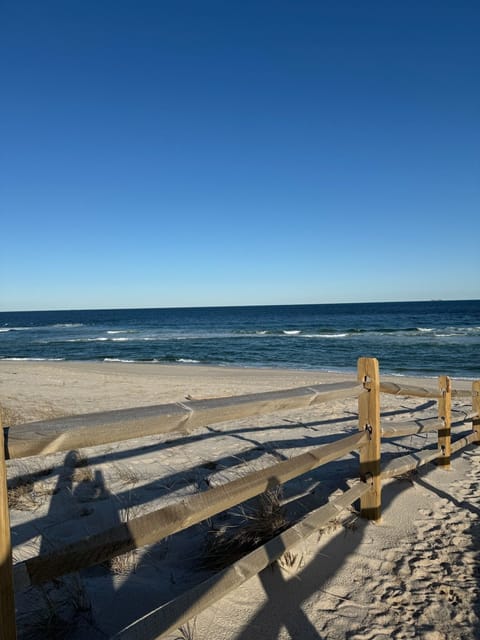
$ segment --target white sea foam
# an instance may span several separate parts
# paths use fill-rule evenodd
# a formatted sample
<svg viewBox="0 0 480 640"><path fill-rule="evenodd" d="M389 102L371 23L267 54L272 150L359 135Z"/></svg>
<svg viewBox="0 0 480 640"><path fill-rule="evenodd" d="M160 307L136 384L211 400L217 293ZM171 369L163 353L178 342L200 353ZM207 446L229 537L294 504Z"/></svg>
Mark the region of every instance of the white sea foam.
<svg viewBox="0 0 480 640"><path fill-rule="evenodd" d="M46 325L46 327L59 328L72 328L84 326L83 323L59 323L51 325Z"/></svg>
<svg viewBox="0 0 480 640"><path fill-rule="evenodd" d="M0 332L21 331L42 331L46 329L59 328L72 328L84 326L83 324L77 323L65 323L63 324L58 324L38 326L28 326L8 327L0 328Z"/></svg>
<svg viewBox="0 0 480 640"><path fill-rule="evenodd" d="M299 330L283 330L283 333L286 335L298 335L302 332Z"/></svg>
<svg viewBox="0 0 480 640"><path fill-rule="evenodd" d="M348 333L341 333L337 334L305 334L301 337L312 338L324 338L328 339L333 338L343 338L348 336Z"/></svg>
<svg viewBox="0 0 480 640"><path fill-rule="evenodd" d="M432 328L428 328L418 327L415 329L419 332L423 332L427 333L428 332L432 332L433 330Z"/></svg>
<svg viewBox="0 0 480 640"><path fill-rule="evenodd" d="M108 329L107 334L112 334L127 333L127 330L109 330Z"/></svg>
<svg viewBox="0 0 480 640"><path fill-rule="evenodd" d="M129 341L129 338L124 337L120 337L118 338L114 338L110 339L111 341L116 342L122 342Z"/></svg>
<svg viewBox="0 0 480 640"><path fill-rule="evenodd" d="M111 340L110 338L104 337L87 338L83 337L85 338L75 338L67 339L66 342L70 342L74 343L79 342L95 342L99 341L101 342Z"/></svg>
<svg viewBox="0 0 480 640"><path fill-rule="evenodd" d="M176 360L176 362L183 363L197 363L201 362L199 360L184 358L180 358Z"/></svg>
<svg viewBox="0 0 480 640"><path fill-rule="evenodd" d="M114 362L131 363L135 362L135 360L127 359L113 358L109 358L107 357L103 359L103 362Z"/></svg>
<svg viewBox="0 0 480 640"><path fill-rule="evenodd" d="M33 357L2 357L0 358L1 360L12 361L63 361L66 359L64 358L53 358Z"/></svg>

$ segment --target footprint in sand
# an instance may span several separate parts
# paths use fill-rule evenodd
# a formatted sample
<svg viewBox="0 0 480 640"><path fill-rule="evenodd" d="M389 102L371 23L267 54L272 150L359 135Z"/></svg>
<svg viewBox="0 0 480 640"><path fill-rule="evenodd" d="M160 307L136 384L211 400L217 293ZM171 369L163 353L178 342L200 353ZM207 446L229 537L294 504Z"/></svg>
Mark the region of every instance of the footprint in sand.
<svg viewBox="0 0 480 640"><path fill-rule="evenodd" d="M470 467L466 478L452 482L448 490L453 500L444 497L436 499L430 508L419 509L416 530L409 541L400 548L387 550L385 560L394 564L392 573L383 572L379 579L371 583L372 609L382 610L395 620L394 626L389 628L389 637L398 640L418 638L429 640L468 640L480 636L480 623L478 617L479 582L480 512L480 453L468 452ZM371 613L351 639L368 640L385 637L386 627L380 632L375 623L377 618ZM372 628L366 631L369 622Z"/></svg>

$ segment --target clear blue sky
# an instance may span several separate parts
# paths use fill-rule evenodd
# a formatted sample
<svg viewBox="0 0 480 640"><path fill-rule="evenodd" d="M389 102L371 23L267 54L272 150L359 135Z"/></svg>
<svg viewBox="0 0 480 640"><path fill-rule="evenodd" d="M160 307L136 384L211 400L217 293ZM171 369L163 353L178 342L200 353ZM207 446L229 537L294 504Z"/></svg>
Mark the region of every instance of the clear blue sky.
<svg viewBox="0 0 480 640"><path fill-rule="evenodd" d="M429 1L218 0L4 0L0 10L0 62L2 75L0 109L1 310L310 303L480 297L480 4L474 0Z"/></svg>

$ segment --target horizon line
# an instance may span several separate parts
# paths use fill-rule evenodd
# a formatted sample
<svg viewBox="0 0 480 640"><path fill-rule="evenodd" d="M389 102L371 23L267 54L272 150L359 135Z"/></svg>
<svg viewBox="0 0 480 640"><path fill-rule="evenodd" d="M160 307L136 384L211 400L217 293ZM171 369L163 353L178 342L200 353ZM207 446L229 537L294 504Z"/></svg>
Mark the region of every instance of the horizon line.
<svg viewBox="0 0 480 640"><path fill-rule="evenodd" d="M375 300L344 302L299 303L244 304L232 305L223 305L219 304L215 305L156 306L134 307L127 306L123 307L111 307L59 308L29 309L18 309L0 310L0 313L37 313L60 312L93 311L128 311L161 310L196 309L223 309L270 307L321 306L331 306L373 304L409 304L439 302L473 302L480 301L480 298L438 298L434 299L396 300Z"/></svg>

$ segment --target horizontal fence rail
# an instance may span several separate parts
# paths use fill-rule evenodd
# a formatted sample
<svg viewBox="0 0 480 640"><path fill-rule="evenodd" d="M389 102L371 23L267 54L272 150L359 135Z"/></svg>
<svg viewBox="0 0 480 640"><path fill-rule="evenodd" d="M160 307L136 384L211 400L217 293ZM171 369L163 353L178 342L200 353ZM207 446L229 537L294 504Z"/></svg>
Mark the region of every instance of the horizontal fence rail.
<svg viewBox="0 0 480 640"><path fill-rule="evenodd" d="M389 462L385 465L381 473L382 479L397 477L419 468L427 463L437 459L441 453L437 445L434 448L424 449L412 454L405 455ZM451 445L451 451L453 454L478 440L478 432L468 432L455 440Z"/></svg>
<svg viewBox="0 0 480 640"><path fill-rule="evenodd" d="M443 422L438 418L431 418L427 419L411 421L406 421L399 423L389 423L388 429L382 429L381 434L382 438L396 438L410 435L414 435L436 431L443 428Z"/></svg>
<svg viewBox="0 0 480 640"><path fill-rule="evenodd" d="M132 550L161 540L172 534L188 528L206 519L329 462L335 460L365 444L368 437L366 433L357 433L330 444L323 445L315 449L219 486L183 499L184 500L130 520L106 531L65 547L60 551L38 556L15 566L17 584L36 584L107 560Z"/></svg>
<svg viewBox="0 0 480 640"><path fill-rule="evenodd" d="M359 480L346 492L308 514L304 518L227 568L169 603L164 604L119 632L115 637L120 640L156 638L175 629L276 560L284 553L335 518L340 512L359 500L361 517L377 520L381 517L382 481L400 476L435 460L441 469L449 469L452 455L470 444L480 442L480 381L474 381L471 392L453 390L449 377L440 376L437 389L381 381L377 359L359 358L356 381L321 385L225 398L217 398L98 413L27 424L5 430L8 437L5 450L11 458L63 451L174 431L188 432L200 426L284 410L300 409L335 400L358 398L358 428L357 432L223 484L198 493L52 552L34 557L12 566L4 449L0 444L0 635L0 640L12 640L16 637L13 580L18 590L100 563L132 550L161 540L354 451L359 451ZM435 399L437 403L437 417L381 425L380 394ZM436 445L396 458L381 466L381 440L435 432L439 435ZM452 398L471 397L472 413L452 423ZM452 443L451 431L468 425L471 420L471 429L458 435Z"/></svg>
<svg viewBox="0 0 480 640"><path fill-rule="evenodd" d="M175 431L188 431L207 425L285 410L300 409L335 400L358 397L364 387L354 382L341 382L229 397L208 399L87 414L19 425L8 429L6 449L8 458L17 458L45 454L114 442Z"/></svg>
<svg viewBox="0 0 480 640"><path fill-rule="evenodd" d="M380 382L380 392L383 393L399 396L414 397L437 399L441 397L441 393L436 389L425 388L412 385L407 385L390 382Z"/></svg>

